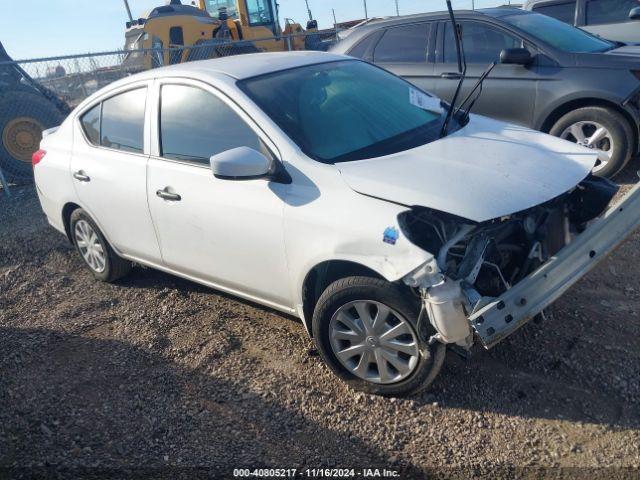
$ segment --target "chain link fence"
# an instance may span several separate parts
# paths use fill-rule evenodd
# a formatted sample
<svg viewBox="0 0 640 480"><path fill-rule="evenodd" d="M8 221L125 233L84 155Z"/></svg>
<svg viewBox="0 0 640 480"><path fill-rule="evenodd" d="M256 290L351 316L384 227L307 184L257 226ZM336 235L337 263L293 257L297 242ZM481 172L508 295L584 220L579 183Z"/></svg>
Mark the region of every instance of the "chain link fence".
<svg viewBox="0 0 640 480"><path fill-rule="evenodd" d="M155 48L140 50L126 50L15 61L0 61L0 168L10 182L29 181L32 175L30 163L32 153L38 148L43 130L59 125L72 109L90 95L116 80L147 70L173 64L267 51L327 50L336 38L335 31L327 31L240 41L210 39L193 46L169 48Z"/></svg>
<svg viewBox="0 0 640 480"><path fill-rule="evenodd" d="M248 41L231 41L212 39L194 46L166 48L155 48L143 50L117 51L17 61L15 63L23 68L30 77L44 87L48 89L73 108L88 96L114 81L145 70L181 63L251 53L285 50L326 50L335 40L335 32L315 32L296 35L265 38Z"/></svg>

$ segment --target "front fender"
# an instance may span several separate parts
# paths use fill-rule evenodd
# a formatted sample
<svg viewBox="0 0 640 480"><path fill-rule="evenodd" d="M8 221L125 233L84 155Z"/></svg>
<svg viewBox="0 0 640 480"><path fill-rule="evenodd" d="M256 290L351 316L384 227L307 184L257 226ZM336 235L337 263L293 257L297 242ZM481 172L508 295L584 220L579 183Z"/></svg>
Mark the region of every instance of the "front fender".
<svg viewBox="0 0 640 480"><path fill-rule="evenodd" d="M372 270L388 281L393 282L398 280L433 259L433 255L411 243L403 233L398 222L398 214L408 209L405 207L351 192L349 201L344 203L341 208L333 208L323 205L323 201L313 202L302 207L285 207L285 233L287 257L291 274L292 292L296 310L302 312L304 281L313 268L322 263L329 261L346 261L358 264Z"/></svg>

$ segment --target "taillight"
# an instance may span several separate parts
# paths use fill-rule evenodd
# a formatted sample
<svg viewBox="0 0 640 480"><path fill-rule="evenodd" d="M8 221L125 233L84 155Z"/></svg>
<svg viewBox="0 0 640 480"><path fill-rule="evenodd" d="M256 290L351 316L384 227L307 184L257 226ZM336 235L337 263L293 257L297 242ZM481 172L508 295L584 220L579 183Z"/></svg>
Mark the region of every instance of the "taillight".
<svg viewBox="0 0 640 480"><path fill-rule="evenodd" d="M45 156L47 152L41 149L33 153L32 158L32 164L34 168Z"/></svg>

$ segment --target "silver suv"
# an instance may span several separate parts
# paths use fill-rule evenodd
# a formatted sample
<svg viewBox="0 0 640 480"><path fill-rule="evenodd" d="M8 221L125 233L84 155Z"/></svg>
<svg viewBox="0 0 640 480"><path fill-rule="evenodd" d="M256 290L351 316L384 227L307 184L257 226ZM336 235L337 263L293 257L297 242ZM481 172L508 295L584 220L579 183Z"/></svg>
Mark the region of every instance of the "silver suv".
<svg viewBox="0 0 640 480"><path fill-rule="evenodd" d="M636 0L529 0L525 2L524 9L547 15L607 39L627 43L640 42L640 2Z"/></svg>
<svg viewBox="0 0 640 480"><path fill-rule="evenodd" d="M472 11L457 11L456 17L461 29L467 68L459 98L463 99L471 94L474 86L492 61L498 63L483 83L482 92L475 103L474 112L514 124L536 129L597 150L600 156L595 172L601 176L611 177L621 170L638 152L640 117L640 46L623 45L602 39L548 16L514 8L497 8ZM452 101L460 80L454 37L449 15L444 12L390 18L360 28L332 47L331 52L350 55L376 64L408 80L420 88L448 102Z"/></svg>

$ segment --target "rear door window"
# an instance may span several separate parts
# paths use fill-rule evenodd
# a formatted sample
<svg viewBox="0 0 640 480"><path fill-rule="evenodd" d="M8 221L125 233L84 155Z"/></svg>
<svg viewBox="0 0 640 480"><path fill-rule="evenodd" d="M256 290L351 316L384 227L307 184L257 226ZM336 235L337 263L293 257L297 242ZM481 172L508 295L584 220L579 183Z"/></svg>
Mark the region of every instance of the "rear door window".
<svg viewBox="0 0 640 480"><path fill-rule="evenodd" d="M267 154L258 136L230 107L217 97L210 93L197 87L182 85L164 85L161 90L160 123L161 155L165 158L187 161L203 164L209 164L209 157L231 149L243 146L249 147Z"/></svg>
<svg viewBox="0 0 640 480"><path fill-rule="evenodd" d="M620 23L629 21L629 14L632 9L636 7L640 7L640 3L636 0L587 0L586 5L586 25L593 25L615 23Z"/></svg>
<svg viewBox="0 0 640 480"><path fill-rule="evenodd" d="M462 34L465 55L467 63L476 63L487 64L494 61L499 61L500 53L503 49L512 48L518 48L522 47L522 40L498 29L482 23L476 22L461 22ZM444 59L445 63L456 63L457 59L454 32L449 21L445 26L444 53Z"/></svg>
<svg viewBox="0 0 640 480"><path fill-rule="evenodd" d="M533 11L552 17L569 24L573 25L575 20L576 4L575 0L570 2L565 2L550 4L545 4L533 7ZM616 2L621 0L612 0Z"/></svg>
<svg viewBox="0 0 640 480"><path fill-rule="evenodd" d="M382 38L375 49L374 56L374 62L379 63L389 62L398 63L425 63L427 59L428 37L428 32L429 24L423 23L391 28L387 29Z"/></svg>
<svg viewBox="0 0 640 480"><path fill-rule="evenodd" d="M147 88L138 88L112 97L104 101L102 107L102 116L100 142L102 146L127 152L142 153L144 149L144 132L145 112Z"/></svg>

